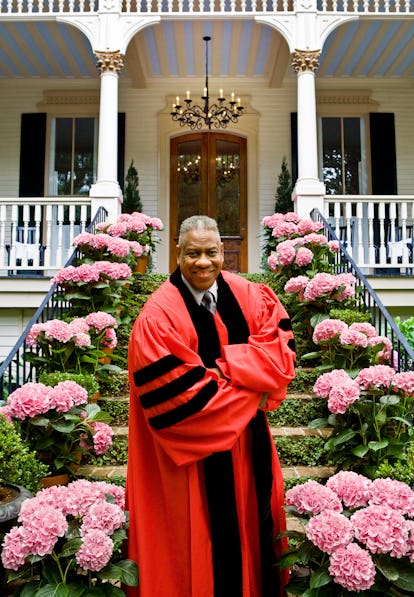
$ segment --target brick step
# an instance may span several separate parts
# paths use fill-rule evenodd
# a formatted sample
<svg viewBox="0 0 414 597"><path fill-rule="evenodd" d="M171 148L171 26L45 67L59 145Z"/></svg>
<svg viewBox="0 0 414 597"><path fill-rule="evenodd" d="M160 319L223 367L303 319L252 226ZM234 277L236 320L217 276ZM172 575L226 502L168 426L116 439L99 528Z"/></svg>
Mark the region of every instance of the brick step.
<svg viewBox="0 0 414 597"><path fill-rule="evenodd" d="M292 439L296 438L305 437L327 437L331 431L329 428L315 429L310 429L306 427L270 427L273 438L280 437L291 437ZM112 428L116 437L124 437L128 436L128 428L125 424L125 426L112 426Z"/></svg>

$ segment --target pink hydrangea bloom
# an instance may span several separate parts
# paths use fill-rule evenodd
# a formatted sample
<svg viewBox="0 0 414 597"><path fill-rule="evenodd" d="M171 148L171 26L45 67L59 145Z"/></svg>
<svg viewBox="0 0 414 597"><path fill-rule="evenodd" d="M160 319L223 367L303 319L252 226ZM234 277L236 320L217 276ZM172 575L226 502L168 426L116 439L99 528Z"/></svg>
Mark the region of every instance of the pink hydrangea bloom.
<svg viewBox="0 0 414 597"><path fill-rule="evenodd" d="M268 258L267 262L271 270L275 271L278 267L279 265L277 257L275 253L272 253Z"/></svg>
<svg viewBox="0 0 414 597"><path fill-rule="evenodd" d="M344 547L341 547L334 551L330 556L329 574L333 577L334 581L349 591L354 591L358 592L367 590L374 584L376 571L373 561L369 553L355 543L351 543Z"/></svg>
<svg viewBox="0 0 414 597"><path fill-rule="evenodd" d="M340 245L338 241L332 240L333 241L328 241L328 246L331 252L336 253L338 253L340 249Z"/></svg>
<svg viewBox="0 0 414 597"><path fill-rule="evenodd" d="M97 455L105 453L111 444L114 433L111 427L105 423L99 422L92 422L91 426L93 429L93 439L94 449Z"/></svg>
<svg viewBox="0 0 414 597"><path fill-rule="evenodd" d="M312 261L314 257L314 256L313 252L305 247L300 247L297 251L296 253L295 262L299 267L303 267L309 265Z"/></svg>
<svg viewBox="0 0 414 597"><path fill-rule="evenodd" d="M89 332L89 326L83 317L78 317L69 322L69 327L73 335L76 335L81 333L88 334Z"/></svg>
<svg viewBox="0 0 414 597"><path fill-rule="evenodd" d="M93 530L83 537L83 542L80 548L76 554L76 560L79 565L86 570L95 571L100 571L108 564L111 558L113 550L113 542L103 531L97 530Z"/></svg>
<svg viewBox="0 0 414 597"><path fill-rule="evenodd" d="M336 493L346 507L352 509L354 508L368 505L372 489L372 481L364 476L352 471L341 471L328 479L326 485L328 487Z"/></svg>
<svg viewBox="0 0 414 597"><path fill-rule="evenodd" d="M69 325L67 322L57 319L53 320L49 320L46 324L46 327L44 331L46 338L51 340L55 339L61 343L65 343L69 342L72 338L73 334Z"/></svg>
<svg viewBox="0 0 414 597"><path fill-rule="evenodd" d="M31 549L31 554L42 556L52 553L54 547L59 537L63 537L68 529L68 522L64 514L52 506L41 506L32 512L32 516L26 520L25 525L26 530L33 532L33 543Z"/></svg>
<svg viewBox="0 0 414 597"><path fill-rule="evenodd" d="M408 371L406 372L401 372L395 374L392 380L392 387L397 391L401 390L409 396L414 397L414 371Z"/></svg>
<svg viewBox="0 0 414 597"><path fill-rule="evenodd" d="M344 330L340 333L339 340L340 344L358 347L366 348L368 344L368 339L366 335L361 332L354 330L346 329L348 330Z"/></svg>
<svg viewBox="0 0 414 597"><path fill-rule="evenodd" d="M75 382L71 380L65 380L57 384L52 391L52 397L54 401L57 393L61 391L65 391L69 393L71 397L73 405L77 405L76 406L87 403L88 399L88 393L86 389Z"/></svg>
<svg viewBox="0 0 414 597"><path fill-rule="evenodd" d="M337 512L342 512L342 505L337 495L330 489L313 480L310 480L301 485L294 486L286 492L286 504L295 507L299 513L309 512L315 515L325 510L329 510Z"/></svg>
<svg viewBox="0 0 414 597"><path fill-rule="evenodd" d="M272 236L276 238L283 237L289 237L297 234L297 226L293 222L281 221L276 223L272 231Z"/></svg>
<svg viewBox="0 0 414 597"><path fill-rule="evenodd" d="M13 420L10 414L10 413L9 409L7 405L0 407L0 416L3 416L9 424L13 424Z"/></svg>
<svg viewBox="0 0 414 597"><path fill-rule="evenodd" d="M347 323L337 319L329 319L329 318L322 321L315 326L313 334L313 341L317 344L321 342L329 340L340 334L348 329Z"/></svg>
<svg viewBox="0 0 414 597"><path fill-rule="evenodd" d="M7 403L8 411L13 418L24 420L37 415L46 413L50 409L52 388L41 383L29 382L17 389L8 396Z"/></svg>
<svg viewBox="0 0 414 597"><path fill-rule="evenodd" d="M303 235L305 235L311 233L316 233L320 231L323 227L323 225L321 222L310 220L312 219L304 219L299 222L298 223L297 227L298 231L298 234Z"/></svg>
<svg viewBox="0 0 414 597"><path fill-rule="evenodd" d="M107 502L101 501L92 506L87 514L83 518L80 531L82 536L86 536L92 530L98 530L102 531L109 536L113 534L116 529L122 528L126 521L125 513L123 511L118 505Z"/></svg>
<svg viewBox="0 0 414 597"><path fill-rule="evenodd" d="M414 521L412 520L407 520L406 522L408 530L409 536L407 543L407 554L409 558L411 563L414 563Z"/></svg>
<svg viewBox="0 0 414 597"><path fill-rule="evenodd" d="M330 554L340 546L344 546L353 541L354 537L352 524L344 515L338 512L327 510L311 518L306 525L306 536L320 549L326 553Z"/></svg>
<svg viewBox="0 0 414 597"><path fill-rule="evenodd" d="M47 326L46 321L42 323L34 324L31 328L26 337L26 344L31 347L36 346L38 337L41 332L45 331L45 330Z"/></svg>
<svg viewBox="0 0 414 597"><path fill-rule="evenodd" d="M291 264L294 260L296 254L295 249L291 242L289 240L282 242L277 246L276 250L276 254L279 264L285 266Z"/></svg>
<svg viewBox="0 0 414 597"><path fill-rule="evenodd" d="M414 518L414 491L405 483L387 478L378 478L373 481L372 486L372 495L370 501L370 505L385 505L390 507L404 515L404 513Z"/></svg>
<svg viewBox="0 0 414 597"><path fill-rule="evenodd" d="M359 399L360 395L360 388L358 383L353 380L346 381L344 380L340 386L334 386L330 391L328 401L328 407L331 412L337 414L344 414L347 410L349 406Z"/></svg>
<svg viewBox="0 0 414 597"><path fill-rule="evenodd" d="M313 390L316 395L322 398L328 398L330 391L334 387L353 380L344 369L335 369L331 371L326 373L319 376L314 385Z"/></svg>
<svg viewBox="0 0 414 597"><path fill-rule="evenodd" d="M299 300L303 300L304 296L304 291L310 279L306 276L297 276L287 281L284 287L284 291L289 294L298 294Z"/></svg>
<svg viewBox="0 0 414 597"><path fill-rule="evenodd" d="M136 241L129 241L130 243L130 247L132 252L135 257L139 257L143 255L147 250L148 253L148 247L146 248L138 242Z"/></svg>
<svg viewBox="0 0 414 597"><path fill-rule="evenodd" d="M86 347L91 346L91 338L89 334L80 332L75 335L74 341L76 346L79 347Z"/></svg>
<svg viewBox="0 0 414 597"><path fill-rule="evenodd" d="M118 342L115 330L113 328L109 328L107 329L106 329L103 337L101 341L102 345L106 346L107 347L114 348L117 346L117 342Z"/></svg>
<svg viewBox="0 0 414 597"><path fill-rule="evenodd" d="M6 535L3 541L3 549L1 555L2 563L5 569L17 571L25 562L26 558L32 553L33 538L33 534L22 527L14 526Z"/></svg>
<svg viewBox="0 0 414 597"><path fill-rule="evenodd" d="M356 378L357 381L362 389L367 390L371 388L384 388L388 389L395 374L395 370L391 367L386 365L373 365L373 366L360 370Z"/></svg>
<svg viewBox="0 0 414 597"><path fill-rule="evenodd" d="M375 337L377 334L375 327L373 326L367 322L353 322L349 327L350 330L355 331L353 330L358 331L365 334L367 337L372 338L370 337Z"/></svg>
<svg viewBox="0 0 414 597"><path fill-rule="evenodd" d="M351 521L354 527L355 536L357 540L366 546L371 553L390 553L391 556L399 558L405 555L407 549L408 531L404 517L398 512L388 506L380 505L373 505L357 511L351 516Z"/></svg>
<svg viewBox="0 0 414 597"><path fill-rule="evenodd" d="M323 245L327 244L327 237L321 234L311 233L306 235L303 238L304 243L307 244Z"/></svg>
<svg viewBox="0 0 414 597"><path fill-rule="evenodd" d="M85 322L90 326L95 328L99 332L103 331L106 327L117 327L117 320L113 316L108 313L101 311L91 313L85 316Z"/></svg>

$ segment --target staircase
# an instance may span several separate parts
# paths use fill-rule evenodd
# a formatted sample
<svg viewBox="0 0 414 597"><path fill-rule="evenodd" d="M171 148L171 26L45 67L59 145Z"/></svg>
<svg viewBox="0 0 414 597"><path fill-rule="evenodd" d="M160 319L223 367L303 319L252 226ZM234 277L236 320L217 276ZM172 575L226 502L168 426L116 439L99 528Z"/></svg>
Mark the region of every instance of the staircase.
<svg viewBox="0 0 414 597"><path fill-rule="evenodd" d="M127 467L125 463L101 466L93 465L82 465L77 472L79 476L96 480L103 479L121 484L125 482ZM312 477L318 479L326 478L334 473L333 467L323 466L289 465L285 465L281 459L283 477L287 481ZM271 425L271 429L272 435L276 442L278 438L289 438L294 442L301 438L308 437L326 437L328 430L320 429L310 429L305 426L292 427ZM101 407L105 410L105 402L112 403L122 403L126 411L129 400L129 396L125 394L118 396L105 396L101 401ZM314 399L310 393L292 391L288 393L286 400L312 400ZM127 438L128 434L127 422L117 425L112 425L115 434L115 438ZM294 518L289 518L288 523L289 529L293 529L300 530L298 520Z"/></svg>

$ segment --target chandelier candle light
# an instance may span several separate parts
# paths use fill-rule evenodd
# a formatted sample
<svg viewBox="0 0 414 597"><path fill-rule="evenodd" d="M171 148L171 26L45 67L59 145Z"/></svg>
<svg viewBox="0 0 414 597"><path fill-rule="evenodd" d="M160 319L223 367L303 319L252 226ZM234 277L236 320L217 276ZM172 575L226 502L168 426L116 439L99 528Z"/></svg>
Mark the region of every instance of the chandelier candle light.
<svg viewBox="0 0 414 597"><path fill-rule="evenodd" d="M226 104L226 99L223 94L223 89L220 89L220 93L216 103L210 105L208 77L208 42L212 39L208 36L202 37L205 42L206 51L205 68L205 84L203 96L201 98L204 102L204 106L192 105L192 100L188 89L184 100L185 106L181 106L179 96L176 97L176 103L173 104L171 114L173 121L179 122L181 126L189 126L192 130L196 129L200 129L205 125L208 129L215 128L226 128L230 122L237 123L244 110L239 97L235 100L235 95L232 91L230 100Z"/></svg>

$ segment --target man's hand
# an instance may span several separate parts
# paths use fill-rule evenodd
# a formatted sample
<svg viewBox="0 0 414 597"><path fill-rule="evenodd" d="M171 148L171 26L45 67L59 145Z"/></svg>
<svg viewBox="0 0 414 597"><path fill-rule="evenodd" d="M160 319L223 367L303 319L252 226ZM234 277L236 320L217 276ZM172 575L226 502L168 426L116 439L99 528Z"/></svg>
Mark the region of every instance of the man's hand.
<svg viewBox="0 0 414 597"><path fill-rule="evenodd" d="M259 408L264 408L266 404L267 399L269 395L269 392L263 392L261 396L261 399L259 404Z"/></svg>

